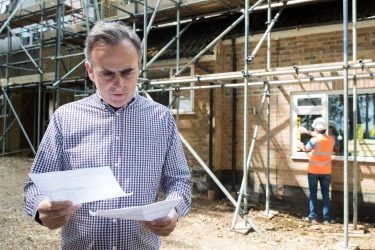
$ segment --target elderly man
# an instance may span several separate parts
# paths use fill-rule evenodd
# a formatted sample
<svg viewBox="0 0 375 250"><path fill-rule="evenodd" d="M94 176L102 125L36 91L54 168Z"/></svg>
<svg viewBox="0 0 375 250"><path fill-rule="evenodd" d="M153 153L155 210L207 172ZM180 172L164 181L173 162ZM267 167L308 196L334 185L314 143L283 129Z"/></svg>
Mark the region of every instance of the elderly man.
<svg viewBox="0 0 375 250"><path fill-rule="evenodd" d="M118 182L126 193L133 192L132 196L86 203L80 205L74 204L70 201L49 201L38 189L30 179L25 185L26 201L25 212L41 224L50 229L62 228L62 249L160 249L160 236L166 236L172 233L177 224L177 220L189 211L191 200L191 185L190 174L175 122L168 108L140 96L137 91L137 79L139 74L142 53L140 40L134 31L121 23L106 23L99 21L90 32L85 43L86 67L90 79L95 83L97 90L96 94L75 102L64 105L56 110L41 143L31 170L32 173L37 173L109 166ZM165 217L149 222L122 219L114 220L107 218L89 216L89 210L113 209L150 204L158 200L159 189L163 190L166 199L181 197L181 202Z"/></svg>
<svg viewBox="0 0 375 250"><path fill-rule="evenodd" d="M331 178L331 159L333 148L335 144L335 140L333 136L326 134L327 124L323 118L318 118L313 121L312 126L316 135L310 139L306 146L301 141L299 146L302 151L309 152L308 177L310 195L309 202L310 212L309 216L303 218L304 221L308 221L316 224L318 215L317 210L317 191L318 181L320 184L322 197L323 199L323 223L327 224L334 223L330 214L330 203L329 190Z"/></svg>

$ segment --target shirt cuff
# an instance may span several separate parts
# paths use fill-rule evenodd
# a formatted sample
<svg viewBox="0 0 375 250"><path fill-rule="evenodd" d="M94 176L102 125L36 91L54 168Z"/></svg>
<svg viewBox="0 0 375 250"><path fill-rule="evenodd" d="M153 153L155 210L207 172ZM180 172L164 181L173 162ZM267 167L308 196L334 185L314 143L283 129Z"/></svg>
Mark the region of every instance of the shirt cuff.
<svg viewBox="0 0 375 250"><path fill-rule="evenodd" d="M45 196L43 195L39 195L41 196L36 197L34 204L35 208L34 206L34 211L33 216L32 216L35 221L41 225L44 226L42 222L39 217L39 213L37 209L38 205L45 199Z"/></svg>

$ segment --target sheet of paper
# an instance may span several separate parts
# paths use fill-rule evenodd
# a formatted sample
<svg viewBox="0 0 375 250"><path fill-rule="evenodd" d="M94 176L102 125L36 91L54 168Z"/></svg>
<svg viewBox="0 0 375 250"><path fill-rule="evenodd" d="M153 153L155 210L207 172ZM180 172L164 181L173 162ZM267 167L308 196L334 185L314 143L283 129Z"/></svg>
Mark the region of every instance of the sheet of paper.
<svg viewBox="0 0 375 250"><path fill-rule="evenodd" d="M151 204L143 206L131 207L119 209L105 210L89 211L90 215L94 216L98 216L112 218L118 218L134 220L138 220L151 221L155 219L164 217L168 215L170 211L176 207L176 205L183 199L180 197L178 198L172 199L158 202Z"/></svg>
<svg viewBox="0 0 375 250"><path fill-rule="evenodd" d="M54 201L69 200L76 204L120 197L132 195L132 193L126 193L122 190L109 167L100 167L96 168L87 168L74 170L64 171L50 172L38 174L28 174L39 190L51 200Z"/></svg>

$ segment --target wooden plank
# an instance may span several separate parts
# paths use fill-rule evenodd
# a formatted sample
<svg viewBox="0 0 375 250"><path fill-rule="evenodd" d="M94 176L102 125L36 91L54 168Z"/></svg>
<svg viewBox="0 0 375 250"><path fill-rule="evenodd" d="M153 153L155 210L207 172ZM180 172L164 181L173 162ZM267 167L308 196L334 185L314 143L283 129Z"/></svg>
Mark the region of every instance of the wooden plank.
<svg viewBox="0 0 375 250"><path fill-rule="evenodd" d="M41 16L42 12L41 11L40 4L34 4L18 10L13 17L10 23L10 26L12 29L15 28L26 26L31 24L40 22L41 20ZM50 0L44 2L44 14L47 15L51 15L55 13L56 13L57 0ZM0 15L0 22L3 23L8 19L9 15L9 13L5 13ZM68 5L64 5L65 11L69 9L70 8ZM7 29L3 29L3 33L7 33Z"/></svg>

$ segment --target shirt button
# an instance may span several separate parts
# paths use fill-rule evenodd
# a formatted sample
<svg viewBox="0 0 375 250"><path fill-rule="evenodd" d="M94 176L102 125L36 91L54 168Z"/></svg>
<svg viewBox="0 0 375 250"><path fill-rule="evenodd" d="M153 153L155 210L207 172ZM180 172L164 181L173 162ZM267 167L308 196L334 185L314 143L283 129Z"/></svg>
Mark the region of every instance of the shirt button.
<svg viewBox="0 0 375 250"><path fill-rule="evenodd" d="M113 219L113 223L116 223L117 221L117 219Z"/></svg>
<svg viewBox="0 0 375 250"><path fill-rule="evenodd" d="M118 136L115 137L117 141L118 140L121 138Z"/></svg>
<svg viewBox="0 0 375 250"><path fill-rule="evenodd" d="M121 113L116 113L116 116L119 116L120 114Z"/></svg>
<svg viewBox="0 0 375 250"><path fill-rule="evenodd" d="M112 250L117 250L117 248L118 247L114 246L113 245Z"/></svg>
<svg viewBox="0 0 375 250"><path fill-rule="evenodd" d="M117 163L115 163L114 166L117 167L120 165Z"/></svg>

